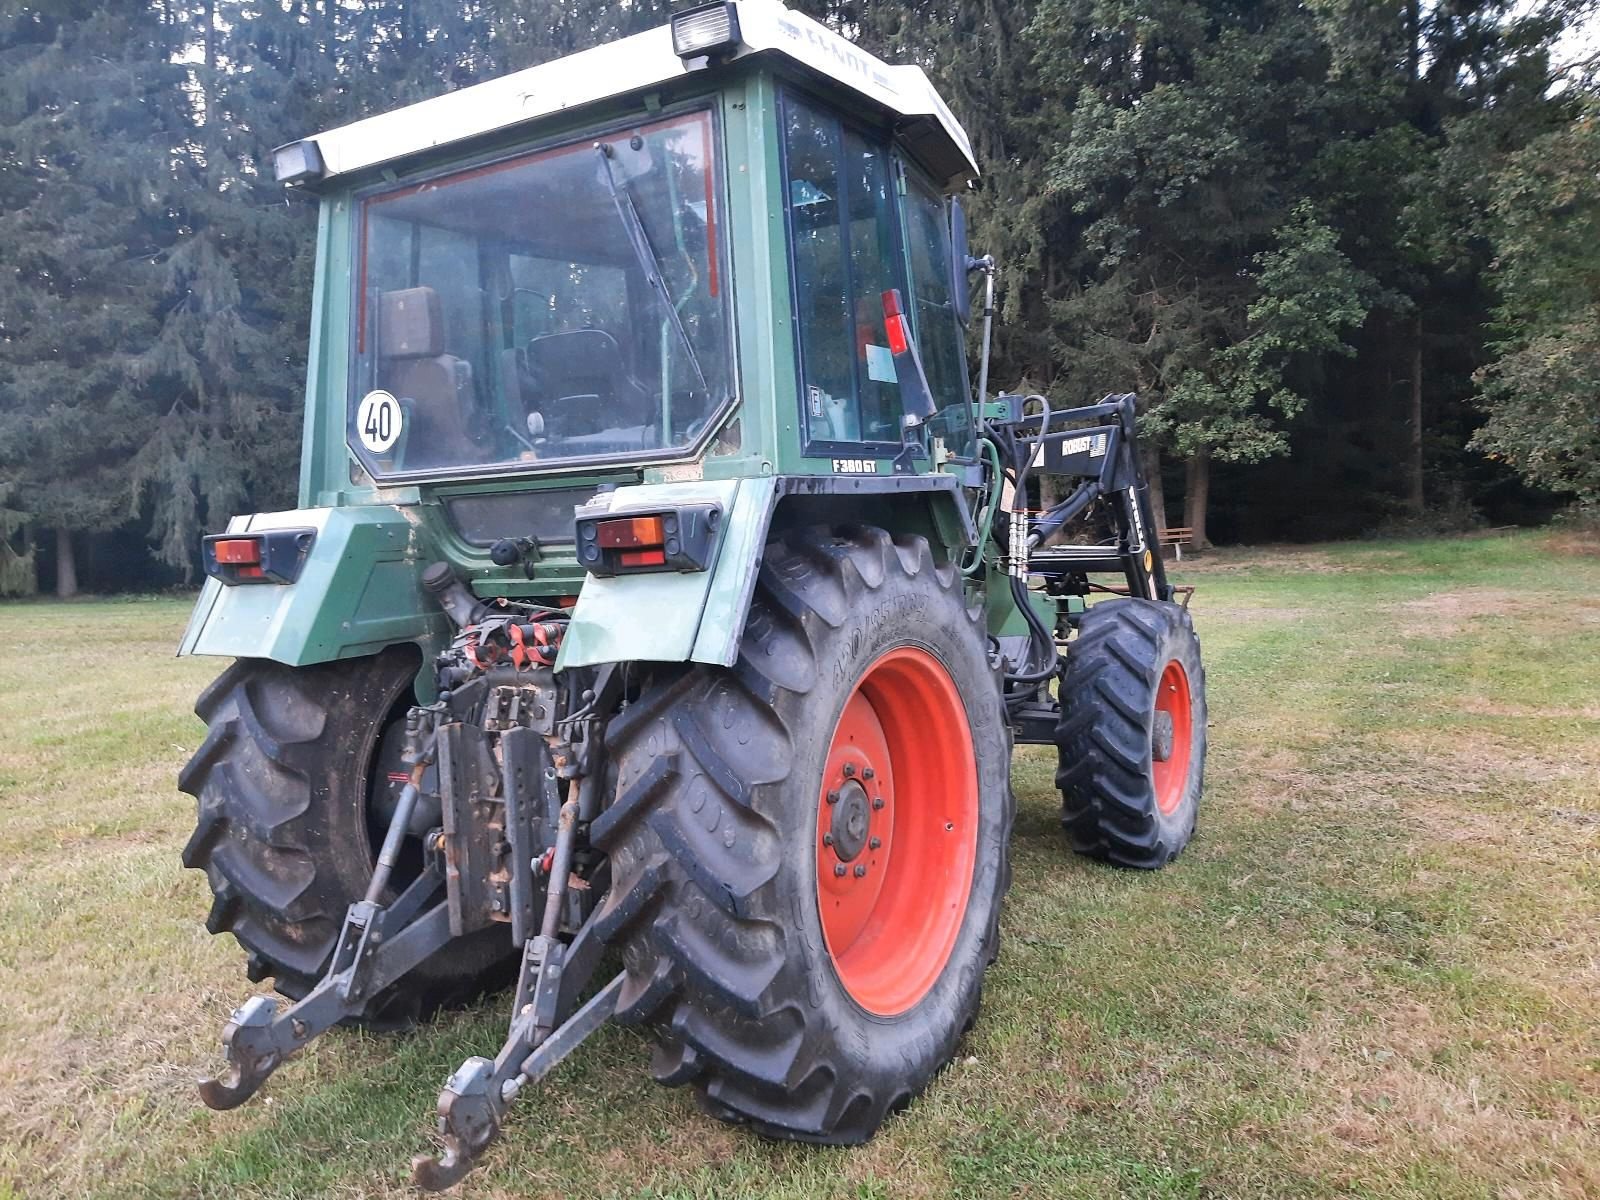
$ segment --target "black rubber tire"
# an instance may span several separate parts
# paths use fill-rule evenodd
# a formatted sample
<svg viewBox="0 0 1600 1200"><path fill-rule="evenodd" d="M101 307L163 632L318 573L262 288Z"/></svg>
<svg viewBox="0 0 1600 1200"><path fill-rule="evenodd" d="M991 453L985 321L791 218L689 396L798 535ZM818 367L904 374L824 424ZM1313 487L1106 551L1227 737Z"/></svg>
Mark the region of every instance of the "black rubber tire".
<svg viewBox="0 0 1600 1200"><path fill-rule="evenodd" d="M1061 717L1055 737L1060 758L1056 781L1063 798L1063 824L1075 851L1127 868L1159 869L1178 856L1193 837L1202 787L1207 740L1205 682L1199 643L1189 613L1179 605L1138 599L1117 599L1095 603L1084 613L1077 638L1070 644L1060 688ZM1191 759L1181 798L1170 813L1163 813L1157 803L1152 770L1156 688L1167 663L1177 660L1189 679L1191 710Z"/></svg>
<svg viewBox="0 0 1600 1200"><path fill-rule="evenodd" d="M373 656L299 668L259 659L238 659L201 694L194 711L208 724L205 740L180 774L179 788L197 798L198 824L182 854L183 865L205 871L214 896L206 927L215 934L230 932L247 952L246 974L254 982L272 976L276 990L293 1000L304 996L323 974L349 903L363 897L376 859L368 814L374 754L384 728L408 707L419 662L416 648L402 645ZM370 1001L358 1021L376 1028L403 1028L444 1004L463 1002L504 976L494 970L513 950L507 926L457 940Z"/></svg>
<svg viewBox="0 0 1600 1200"><path fill-rule="evenodd" d="M651 1073L667 1085L693 1085L705 1111L768 1136L832 1144L859 1144L928 1084L976 1016L983 973L998 951L998 914L1010 877L1009 738L998 683L987 661L981 609L968 610L956 569L936 563L924 538L890 536L879 528L793 531L767 547L735 668L694 667L654 681L612 724L607 736L616 770L614 801L590 828L591 839L610 853L614 885L598 917L606 937L621 946L627 975L618 1017L651 1030L657 1043ZM823 763L842 707L857 681L880 655L900 644L920 647L941 660L962 695L973 737L978 779L977 857L967 909L946 967L923 998L897 1017L874 1016L857 1005L841 983L825 946L817 904L815 826Z"/></svg>

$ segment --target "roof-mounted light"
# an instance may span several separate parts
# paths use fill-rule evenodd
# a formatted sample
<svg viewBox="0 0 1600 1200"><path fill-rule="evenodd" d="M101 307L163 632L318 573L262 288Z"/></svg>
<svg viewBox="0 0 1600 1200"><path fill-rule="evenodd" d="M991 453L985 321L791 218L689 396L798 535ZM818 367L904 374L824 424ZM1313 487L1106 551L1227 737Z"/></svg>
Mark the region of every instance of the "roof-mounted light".
<svg viewBox="0 0 1600 1200"><path fill-rule="evenodd" d="M288 184L318 180L325 174L325 163L315 139L304 139L280 146L272 152L276 180L280 183Z"/></svg>
<svg viewBox="0 0 1600 1200"><path fill-rule="evenodd" d="M711 59L729 56L740 46L741 40L736 4L723 1L677 13L671 20L671 34L674 51L691 70L705 66Z"/></svg>

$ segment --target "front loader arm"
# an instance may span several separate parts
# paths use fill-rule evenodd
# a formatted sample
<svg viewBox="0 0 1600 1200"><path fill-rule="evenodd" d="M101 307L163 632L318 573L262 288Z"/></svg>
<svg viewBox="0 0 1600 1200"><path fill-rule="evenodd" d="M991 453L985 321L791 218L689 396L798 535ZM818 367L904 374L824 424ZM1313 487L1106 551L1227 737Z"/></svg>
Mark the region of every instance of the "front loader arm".
<svg viewBox="0 0 1600 1200"><path fill-rule="evenodd" d="M1026 537L1029 570L1046 576L1120 571L1131 595L1161 601L1171 600L1172 592L1157 545L1156 525L1138 453L1135 396L1127 394L1110 396L1095 405L1016 416L999 424L1028 452L1030 465L1043 472L1080 480L1068 496L1037 517ZM1084 514L1096 500L1104 500L1118 532L1116 549L1102 546L1047 546L1051 539Z"/></svg>

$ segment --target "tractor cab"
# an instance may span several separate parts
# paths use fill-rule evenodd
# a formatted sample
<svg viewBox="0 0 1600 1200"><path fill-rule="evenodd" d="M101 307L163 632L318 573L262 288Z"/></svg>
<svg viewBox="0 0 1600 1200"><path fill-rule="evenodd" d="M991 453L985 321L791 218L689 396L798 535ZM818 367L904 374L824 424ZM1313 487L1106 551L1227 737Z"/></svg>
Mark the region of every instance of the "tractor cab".
<svg viewBox="0 0 1600 1200"><path fill-rule="evenodd" d="M974 430L963 347L965 248L952 246L949 193L976 175L965 136L918 68L882 64L827 28L773 3L745 0L681 13L670 26L295 143L277 152L278 175L322 194L325 248L317 279L323 321L309 405L327 421L342 413L345 434L312 464L316 497L356 500L351 484L386 485L518 481L530 492L575 474L633 480L756 472L863 473L928 470L935 440L948 452L969 453ZM900 379L908 341L920 349L920 378ZM542 525L551 545L563 541L554 512ZM534 505L505 505L521 521Z"/></svg>
<svg viewBox="0 0 1600 1200"><path fill-rule="evenodd" d="M382 184L356 192L355 304L349 333L354 396L347 447L374 480L563 471L575 467L671 459L699 449L736 399L728 257L717 229L728 227L711 109L699 106L625 128L590 129L495 162L439 172L422 182Z"/></svg>
<svg viewBox="0 0 1600 1200"><path fill-rule="evenodd" d="M347 554L351 537L449 564L478 595L579 599L578 618L562 666L639 657L725 660L733 638L704 627L707 609L743 603L745 566L674 583L665 624L642 628L593 583L611 560L577 544L576 507L666 502L651 489L674 485L687 502L714 504L731 537L762 538L787 493L806 516L898 477L896 504L941 543L973 532L976 423L964 346L969 307L964 222L951 195L978 174L966 136L919 67L885 64L819 23L768 0L734 0L680 13L670 25L288 144L274 153L278 179L318 195L320 220L299 511L239 518L234 525L271 534L259 553L324 566L330 585L316 594L238 588L243 581L288 582L280 570L242 574L207 545L209 584L184 643L186 653L256 653L265 627L272 657L300 664L371 651L401 635L430 648L448 634L412 569L374 589L366 552ZM685 565L667 555L631 570Z"/></svg>

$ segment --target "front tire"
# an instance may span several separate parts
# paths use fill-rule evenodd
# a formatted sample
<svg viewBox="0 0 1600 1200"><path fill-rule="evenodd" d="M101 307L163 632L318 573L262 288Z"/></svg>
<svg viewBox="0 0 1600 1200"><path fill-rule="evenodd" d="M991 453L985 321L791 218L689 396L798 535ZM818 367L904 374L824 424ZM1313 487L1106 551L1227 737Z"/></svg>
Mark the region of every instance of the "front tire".
<svg viewBox="0 0 1600 1200"><path fill-rule="evenodd" d="M983 972L996 953L998 914L1009 876L1009 744L997 682L988 662L979 612L967 608L959 575L949 564L936 564L926 540L855 528L790 533L767 549L735 668L695 667L651 683L607 732L616 770L614 802L591 827L591 839L610 853L614 885L597 919L622 949L628 976L618 1016L647 1027L658 1042L651 1069L664 1084L692 1084L708 1112L773 1137L837 1144L863 1142L945 1064L976 1014Z"/></svg>
<svg viewBox="0 0 1600 1200"><path fill-rule="evenodd" d="M1056 737L1060 762L1056 780L1063 797L1063 825L1076 852L1129 868L1158 869L1177 857L1194 836L1208 739L1205 682L1199 644L1189 612L1176 604L1121 598L1094 604L1083 614L1077 638L1070 644L1060 688L1061 716Z"/></svg>

